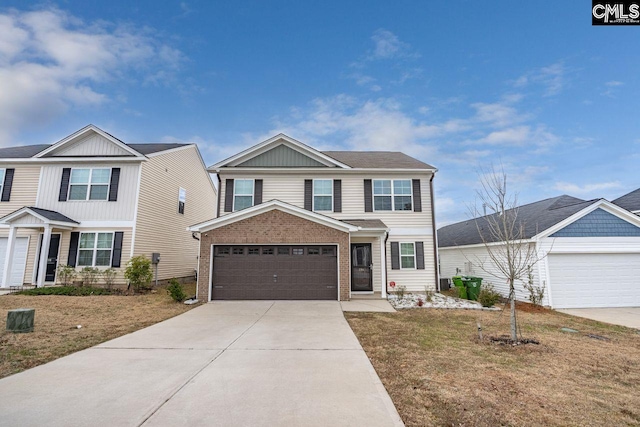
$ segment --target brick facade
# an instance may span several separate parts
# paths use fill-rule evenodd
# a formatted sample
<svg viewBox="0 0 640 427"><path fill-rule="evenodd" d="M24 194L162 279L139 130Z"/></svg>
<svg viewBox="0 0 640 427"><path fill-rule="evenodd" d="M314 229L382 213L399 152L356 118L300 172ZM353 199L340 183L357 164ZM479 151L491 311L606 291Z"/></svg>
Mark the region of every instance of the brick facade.
<svg viewBox="0 0 640 427"><path fill-rule="evenodd" d="M273 210L218 228L201 233L201 243L200 262L198 280L198 300L207 301L209 289L210 251L212 244L296 244L329 243L338 244L339 260L339 300L349 300L350 278L350 264L349 233L329 227L277 210Z"/></svg>

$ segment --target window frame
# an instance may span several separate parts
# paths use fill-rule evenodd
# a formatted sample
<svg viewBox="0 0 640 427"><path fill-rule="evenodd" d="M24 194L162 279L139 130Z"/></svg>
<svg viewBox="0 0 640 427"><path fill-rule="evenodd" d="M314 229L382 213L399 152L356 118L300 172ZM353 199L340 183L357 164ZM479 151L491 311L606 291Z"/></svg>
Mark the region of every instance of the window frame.
<svg viewBox="0 0 640 427"><path fill-rule="evenodd" d="M255 179L247 178L243 178L239 179L234 179L233 192L233 201L232 212L237 212L236 205L236 196L246 197L249 196L251 197L251 205L243 209L249 208L254 206L255 200ZM251 181L251 194L237 194L237 185L238 181Z"/></svg>
<svg viewBox="0 0 640 427"><path fill-rule="evenodd" d="M78 240L78 247L76 255L76 265L79 267L110 268L113 265L113 256L115 241L115 231L103 231L97 230L95 231L90 231L80 232ZM98 234L111 234L111 239L110 256L108 265L102 265L98 266L96 265L97 251L100 250L107 250L107 248L97 248L98 238ZM82 234L95 234L94 239L94 243L93 248L81 248L80 243L82 240ZM92 261L91 265L84 265L80 264L80 251L88 251L90 250L93 252L92 257Z"/></svg>
<svg viewBox="0 0 640 427"><path fill-rule="evenodd" d="M334 212L334 179L318 178L320 179L312 179L312 210L315 212ZM316 195L315 185L316 181L330 181L331 187L330 194L320 194ZM331 197L330 209L324 210L316 210L316 202L315 200L316 196L321 197Z"/></svg>
<svg viewBox="0 0 640 427"><path fill-rule="evenodd" d="M415 242L399 242L399 259L400 269L403 270L416 270L417 268L417 260ZM411 245L413 249L413 254L411 255L403 255L402 252L402 245ZM402 259L403 257L407 257L405 258L412 257L413 259L413 267L403 267Z"/></svg>
<svg viewBox="0 0 640 427"><path fill-rule="evenodd" d="M414 207L413 190L413 183L412 179L398 179L383 178L379 179L372 179L372 206L374 212L413 212ZM394 185L395 181L409 181L410 185L410 194L395 194ZM375 181L390 181L390 194L375 194ZM411 201L411 209L395 209L395 197L406 197L410 195ZM391 210L383 209L376 209L376 205L375 200L376 197L388 197L391 197Z"/></svg>
<svg viewBox="0 0 640 427"><path fill-rule="evenodd" d="M0 186L0 194L1 196L4 187L4 183L6 176L6 168L0 168L1 173Z"/></svg>
<svg viewBox="0 0 640 427"><path fill-rule="evenodd" d="M88 201L95 202L108 201L111 187L111 179L113 171L113 168L97 167L82 167L80 168L71 168L69 176L69 183L67 193L67 201L78 202ZM92 184L93 170L109 170L109 177L107 183ZM78 183L75 184L71 182L73 174L77 170L89 170L89 175L88 180L86 184ZM74 199L70 197L72 188L75 185L87 185L87 190L85 199ZM105 186L106 184L107 190L105 199L90 199L91 191L91 187L95 185L96 186Z"/></svg>

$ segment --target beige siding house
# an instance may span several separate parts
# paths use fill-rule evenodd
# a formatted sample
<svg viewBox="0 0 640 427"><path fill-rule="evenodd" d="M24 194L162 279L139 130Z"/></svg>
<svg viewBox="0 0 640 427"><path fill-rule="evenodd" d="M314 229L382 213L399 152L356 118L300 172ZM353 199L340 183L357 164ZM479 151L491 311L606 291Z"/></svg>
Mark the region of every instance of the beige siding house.
<svg viewBox="0 0 640 427"><path fill-rule="evenodd" d="M186 226L210 217L215 210L216 191L195 144L127 144L94 126L90 125L54 144L4 148L0 150L0 287L6 287L30 284L40 286L57 283L57 266L70 265L79 270L89 265L101 269L112 267L118 271L117 282L124 283L123 271L131 256L161 253L157 279L193 276L198 264L198 242L185 231Z"/></svg>
<svg viewBox="0 0 640 427"><path fill-rule="evenodd" d="M216 217L188 228L201 236L200 277L198 291L200 299L348 299L355 295L386 297L392 283L413 292L437 289L437 280L432 181L437 169L399 152L354 152L342 151L322 152L281 134L208 168L211 173L217 173L220 184Z"/></svg>

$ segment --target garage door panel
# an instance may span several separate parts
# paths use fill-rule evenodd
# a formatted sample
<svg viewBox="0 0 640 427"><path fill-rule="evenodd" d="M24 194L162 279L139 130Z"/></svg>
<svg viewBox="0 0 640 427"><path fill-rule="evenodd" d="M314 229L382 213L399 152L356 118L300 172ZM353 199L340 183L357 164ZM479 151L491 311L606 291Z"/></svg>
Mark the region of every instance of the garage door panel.
<svg viewBox="0 0 640 427"><path fill-rule="evenodd" d="M551 254L548 259L552 291L553 307L558 308L616 307L640 306L640 254Z"/></svg>
<svg viewBox="0 0 640 427"><path fill-rule="evenodd" d="M11 271L10 286L18 286L23 285L26 266L29 239L26 237L17 237L15 242L14 259L12 269ZM1 283L3 275L6 252L8 242L8 238L0 238L0 286L8 287Z"/></svg>
<svg viewBox="0 0 640 427"><path fill-rule="evenodd" d="M246 246L216 246L213 264L213 276L212 299L293 299L297 300L320 299L337 300L337 259L334 246L287 246L283 247L248 245Z"/></svg>

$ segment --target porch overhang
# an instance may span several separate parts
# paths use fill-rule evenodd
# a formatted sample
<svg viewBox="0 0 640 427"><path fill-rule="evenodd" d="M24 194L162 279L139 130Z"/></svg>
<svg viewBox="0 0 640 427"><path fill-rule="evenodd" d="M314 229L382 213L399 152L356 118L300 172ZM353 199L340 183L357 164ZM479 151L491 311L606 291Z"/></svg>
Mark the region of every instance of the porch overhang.
<svg viewBox="0 0 640 427"><path fill-rule="evenodd" d="M78 226L80 223L58 212L34 207L23 207L1 218L0 219L0 226L4 227L29 228L48 228L71 229Z"/></svg>

